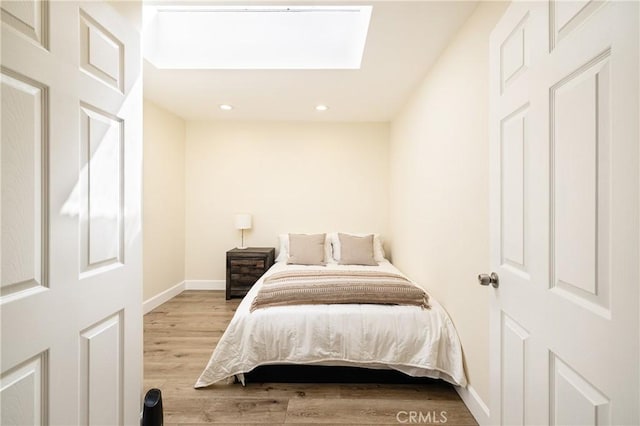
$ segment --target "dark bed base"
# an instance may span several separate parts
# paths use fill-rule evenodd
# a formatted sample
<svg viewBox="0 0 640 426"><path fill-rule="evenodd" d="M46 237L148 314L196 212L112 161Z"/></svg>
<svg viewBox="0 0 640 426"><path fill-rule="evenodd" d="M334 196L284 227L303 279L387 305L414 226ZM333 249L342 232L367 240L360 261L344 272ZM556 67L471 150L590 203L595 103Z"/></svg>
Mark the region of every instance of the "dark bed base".
<svg viewBox="0 0 640 426"><path fill-rule="evenodd" d="M267 382L300 383L378 383L409 384L432 383L436 382L444 383L438 380L422 377L412 377L395 370L382 370L354 367L330 366L296 365L268 365L257 367L249 373L245 373L245 383Z"/></svg>

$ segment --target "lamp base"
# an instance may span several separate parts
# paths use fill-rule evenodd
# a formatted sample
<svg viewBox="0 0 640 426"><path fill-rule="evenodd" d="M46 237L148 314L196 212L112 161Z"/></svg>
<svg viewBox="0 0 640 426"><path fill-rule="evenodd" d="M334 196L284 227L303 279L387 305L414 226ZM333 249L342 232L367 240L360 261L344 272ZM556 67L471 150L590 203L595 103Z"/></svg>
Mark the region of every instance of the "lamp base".
<svg viewBox="0 0 640 426"><path fill-rule="evenodd" d="M244 250L248 248L249 247L243 246L239 247L235 247L240 250Z"/></svg>

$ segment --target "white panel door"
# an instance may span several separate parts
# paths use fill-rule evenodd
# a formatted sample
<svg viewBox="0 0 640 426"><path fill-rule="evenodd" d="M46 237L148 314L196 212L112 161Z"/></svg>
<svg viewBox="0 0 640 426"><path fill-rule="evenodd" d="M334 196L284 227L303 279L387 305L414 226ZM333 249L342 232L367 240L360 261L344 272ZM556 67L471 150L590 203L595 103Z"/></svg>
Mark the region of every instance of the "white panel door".
<svg viewBox="0 0 640 426"><path fill-rule="evenodd" d="M638 2L556 1L543 2L512 2L491 35L491 267L499 276L500 286L492 291L491 318L491 388L490 417L492 424L617 425L640 425L639 400L640 333L638 320L639 306L639 86L638 82L639 42Z"/></svg>
<svg viewBox="0 0 640 426"><path fill-rule="evenodd" d="M1 83L2 87L0 170L1 197L0 298L1 334L0 425L122 425L139 423L142 372L141 251L141 71L139 32L106 3L26 0L0 3L2 17Z"/></svg>

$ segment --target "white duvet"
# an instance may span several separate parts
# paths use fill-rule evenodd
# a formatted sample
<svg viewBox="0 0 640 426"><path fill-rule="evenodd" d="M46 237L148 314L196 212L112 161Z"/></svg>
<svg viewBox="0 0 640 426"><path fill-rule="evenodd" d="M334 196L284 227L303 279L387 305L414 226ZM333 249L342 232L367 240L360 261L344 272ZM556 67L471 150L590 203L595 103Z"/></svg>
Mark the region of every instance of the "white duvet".
<svg viewBox="0 0 640 426"><path fill-rule="evenodd" d="M244 374L261 365L274 364L306 364L352 366L392 369L417 377L439 378L456 385L466 386L461 345L455 329L449 317L437 301L430 297L431 310L413 306L381 305L309 305L270 307L250 312L251 303L262 285L263 277L255 284L241 303L194 387L203 387L236 376L244 383ZM279 261L265 275L288 269L332 268L337 269L374 269L400 273L390 262L382 262L378 267L329 264L324 267L289 265Z"/></svg>

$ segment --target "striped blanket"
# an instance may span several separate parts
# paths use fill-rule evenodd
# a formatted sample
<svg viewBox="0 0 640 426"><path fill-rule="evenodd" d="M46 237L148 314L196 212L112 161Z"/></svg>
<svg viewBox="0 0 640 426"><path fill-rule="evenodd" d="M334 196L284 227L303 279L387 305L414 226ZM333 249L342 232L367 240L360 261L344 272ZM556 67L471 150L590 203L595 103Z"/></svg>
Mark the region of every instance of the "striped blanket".
<svg viewBox="0 0 640 426"><path fill-rule="evenodd" d="M315 304L378 304L411 305L429 308L428 295L424 290L401 275L382 271L344 271L328 270L324 271L312 270L289 270L275 273L265 278L264 282L251 306L251 311L264 307Z"/></svg>

